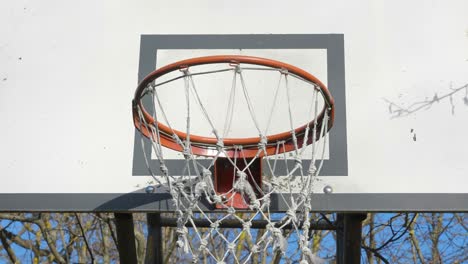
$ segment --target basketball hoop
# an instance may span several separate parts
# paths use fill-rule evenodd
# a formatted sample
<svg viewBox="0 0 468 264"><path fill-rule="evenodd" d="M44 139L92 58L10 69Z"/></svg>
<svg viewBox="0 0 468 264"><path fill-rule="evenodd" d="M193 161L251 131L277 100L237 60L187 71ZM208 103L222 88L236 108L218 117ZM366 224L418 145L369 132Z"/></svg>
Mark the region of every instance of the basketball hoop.
<svg viewBox="0 0 468 264"><path fill-rule="evenodd" d="M294 131L299 143L303 142L305 132L307 128L312 129L315 125L322 126L325 112L328 112L329 116L327 131L332 127L334 118L333 98L323 83L314 76L307 72L294 66L281 62L258 57L238 56L230 55L232 56L213 56L196 58L180 61L161 68L149 74L139 85L136 91L134 101L133 114L135 125L146 137L151 138L151 132L145 124L152 126L157 124L158 129L161 133L161 144L166 147L179 151L183 151L183 147L177 141L174 136L175 134L182 141L187 140L187 134L181 131L173 130L160 122L158 122L149 114L140 100L145 93L148 92L148 87L153 90L156 85L154 82L159 78L171 72L177 71L186 70L193 66L207 64L228 64L233 66L233 71L239 64L245 64L265 66L278 71L284 74L290 74L309 82L319 89L326 102L316 120L297 128ZM253 157L258 155L259 145L262 141L268 142L265 149L259 155L271 155L275 153L276 143L282 141L286 142L284 149L281 149L280 153L292 151L294 148L291 130L272 135L267 135L262 139L261 137L247 138L226 138L222 139L222 143L227 149L226 155L232 157L236 156L233 146L243 146L245 152L243 153L244 157ZM190 138L193 155L213 156L220 141L220 137L210 137L194 135L190 135ZM140 109L145 119L143 123L141 123L137 109ZM307 144L311 144L312 138L309 138Z"/></svg>
<svg viewBox="0 0 468 264"><path fill-rule="evenodd" d="M310 204L310 195L313 190L313 184L322 166L325 153L326 136L333 124L334 116L334 101L326 86L313 75L295 66L269 59L245 56L224 55L193 58L173 63L155 70L143 79L137 87L133 101L133 119L136 129L151 142L154 153L159 161L162 177L156 177L145 157L149 171L158 184L167 187L177 208L180 247L186 253L191 253L195 261L204 250L188 252L185 224L195 217L193 211L201 211L198 203L203 200L224 211L226 215L215 220L202 213L198 216L213 221L212 230L227 217L234 217L246 225L244 231L248 230L248 223L253 219L239 219L234 213L239 209L252 211L255 217L260 217L272 224L268 227L269 238L259 242L258 246L273 245L273 249L284 251L281 226L270 218L268 208L272 194L281 193L281 182L276 171L277 160L294 161L292 168L288 168L282 188L291 191L292 178L297 176L300 180L298 195L292 196L288 202L290 209L281 222L290 224L300 220L302 226L300 245L307 253ZM214 83L204 86L214 90L225 86L230 87L227 103L217 102L220 106L227 107L227 113L224 119L224 129L220 129L213 116L218 114L219 108L214 113L207 110L206 102L201 99L210 98L210 91L202 98L194 80L202 81L200 76L213 76ZM291 79L307 87L302 91L310 92L310 101L304 105L310 108L309 119L295 127L291 90L289 83ZM170 96L179 96L181 103L175 107L181 116L176 119L185 121L181 129L174 126L163 106L164 102L160 97L160 91L166 85L182 81L180 96L170 90ZM278 76L276 89L260 94L254 103L247 86L246 72L258 74L265 73ZM249 119L258 136L229 136L232 121L239 113L236 107L236 90L241 90L245 105L239 109L245 111L247 118L237 125L242 127ZM165 164L165 148L181 152L186 160L185 170L189 175L172 175ZM269 132L278 105L287 109L282 123L286 123L288 128L282 131ZM200 135L193 131L194 120L194 104L198 105L199 113L209 131L207 135ZM272 97L271 111L265 111L265 118L261 119L255 109L265 102L268 96ZM207 168L197 161L205 156L212 160ZM283 86L285 103L278 104L278 94ZM301 164L304 159L310 160L310 167L304 172ZM225 241L229 244L226 256L232 253L232 242ZM231 76L222 82L218 75L226 74ZM311 148L310 155L304 156L309 144ZM264 84L263 77L255 87L259 89L260 84ZM307 261L307 254L303 254L302 260ZM222 262L226 259L217 259L213 256L217 262ZM202 243L205 238L199 233ZM308 109L301 109L300 114ZM324 145L319 149L319 143Z"/></svg>

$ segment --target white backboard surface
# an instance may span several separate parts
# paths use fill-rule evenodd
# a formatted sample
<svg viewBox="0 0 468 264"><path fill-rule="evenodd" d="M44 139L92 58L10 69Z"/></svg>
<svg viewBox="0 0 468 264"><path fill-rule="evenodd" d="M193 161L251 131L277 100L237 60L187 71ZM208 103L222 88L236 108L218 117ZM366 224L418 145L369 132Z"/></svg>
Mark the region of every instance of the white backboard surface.
<svg viewBox="0 0 468 264"><path fill-rule="evenodd" d="M2 127L0 134L0 210L166 210L165 197L150 197L142 191L151 179L145 170L139 139L132 122L131 101L138 82L151 71L168 63L191 57L228 53L267 57L296 65L315 75L325 83L336 100L336 122L331 132L323 174L316 188L316 209L323 211L370 211L423 210L467 211L468 207L468 32L468 1L382 1L297 1L283 2L261 1L233 3L218 1L80 1L75 3L48 1L13 1L4 4L0 12L0 83L0 120ZM176 169L181 158L177 153L171 153L172 166ZM323 186L332 186L333 194L323 194Z"/></svg>

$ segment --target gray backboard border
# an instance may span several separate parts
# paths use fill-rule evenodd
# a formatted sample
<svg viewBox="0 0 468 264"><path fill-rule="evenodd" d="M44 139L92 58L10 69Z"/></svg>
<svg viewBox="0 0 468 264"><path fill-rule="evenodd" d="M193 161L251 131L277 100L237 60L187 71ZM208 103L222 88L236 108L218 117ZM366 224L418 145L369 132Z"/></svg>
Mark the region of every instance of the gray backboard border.
<svg viewBox="0 0 468 264"><path fill-rule="evenodd" d="M39 211L63 212L170 212L174 209L171 205L171 199L169 194L148 194L141 192L140 193L118 194L111 193L107 194L85 193L68 194L70 193L50 194L33 193L29 194L0 194L0 211L24 212ZM413 194L405 193L394 193L378 194L374 193L364 194L351 194L314 194L312 198L313 211L322 212L399 212L403 211L418 212L468 212L468 194L428 193ZM272 197L273 207L280 208L288 208L284 205L278 204L281 199Z"/></svg>
<svg viewBox="0 0 468 264"><path fill-rule="evenodd" d="M323 49L327 51L327 77L328 85L335 100L335 120L334 125L329 134L329 153L330 159L324 161L321 175L348 176L347 137L346 121L345 74L344 34L319 34L255 35L250 35L142 35L141 39L138 76L139 82L151 72L162 65L156 65L157 52L161 49L279 49ZM142 150L140 133L135 130L133 169L133 176L140 176L149 175ZM181 175L186 161L178 160L166 160L166 165L172 175ZM151 146L148 140L144 138L146 156L151 157ZM159 162L151 159L150 166L154 172L159 172ZM286 174L286 167L281 164L277 169L278 174ZM310 160L304 160L303 167L306 171L309 166ZM206 160L207 165L210 160Z"/></svg>

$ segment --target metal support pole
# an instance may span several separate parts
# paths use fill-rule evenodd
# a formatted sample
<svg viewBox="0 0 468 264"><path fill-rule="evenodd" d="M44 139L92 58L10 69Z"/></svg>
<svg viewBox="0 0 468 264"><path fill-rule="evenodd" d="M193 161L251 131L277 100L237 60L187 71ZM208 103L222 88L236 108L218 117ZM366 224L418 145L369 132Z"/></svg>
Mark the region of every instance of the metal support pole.
<svg viewBox="0 0 468 264"><path fill-rule="evenodd" d="M148 236L147 241L145 261L145 264L162 264L164 256L163 255L163 247L162 232L161 215L158 213L148 213L147 216Z"/></svg>
<svg viewBox="0 0 468 264"><path fill-rule="evenodd" d="M337 235L337 264L359 264L361 256L361 249L362 227L362 221L366 219L367 215L362 213L346 213L344 214L338 214L338 218L337 220L338 224Z"/></svg>
<svg viewBox="0 0 468 264"><path fill-rule="evenodd" d="M137 258L135 238L134 228L133 221L133 215L129 213L114 213L117 232L118 248L119 253L120 263L137 263Z"/></svg>

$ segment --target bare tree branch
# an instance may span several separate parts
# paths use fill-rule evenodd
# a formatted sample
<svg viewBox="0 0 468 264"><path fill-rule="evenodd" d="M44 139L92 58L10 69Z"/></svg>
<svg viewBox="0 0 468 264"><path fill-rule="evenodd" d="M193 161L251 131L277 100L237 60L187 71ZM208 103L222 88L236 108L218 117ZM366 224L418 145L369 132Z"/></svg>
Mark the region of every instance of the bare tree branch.
<svg viewBox="0 0 468 264"><path fill-rule="evenodd" d="M364 245L361 245L361 247L367 251L371 252L373 255L377 257L386 264L390 264L390 262L383 256L379 253L379 250L374 249Z"/></svg>
<svg viewBox="0 0 468 264"><path fill-rule="evenodd" d="M39 219L33 222L40 228L40 229L47 244L57 262L62 263L66 263L65 261L58 251L54 243L54 242L49 235L47 225L46 227L45 221L49 220L48 214L43 214L43 218Z"/></svg>
<svg viewBox="0 0 468 264"><path fill-rule="evenodd" d="M407 116L420 110L430 108L434 103L438 103L442 100L449 98L451 106L451 113L454 114L454 110L455 106L453 102L453 95L460 92L465 90L467 95L463 98L464 104L468 105L468 83L455 89L452 88L451 91L441 96L437 95L437 93L430 99L425 99L421 101L416 102L412 104L407 107L400 105L384 98L383 100L388 104L389 111L393 118L402 117Z"/></svg>
<svg viewBox="0 0 468 264"><path fill-rule="evenodd" d="M81 231L82 237L86 246L86 248L90 256L92 264L93 262L94 264L94 256L91 248L88 242L88 240L86 236L86 233L81 223L79 215L76 213L74 214L78 225Z"/></svg>
<svg viewBox="0 0 468 264"><path fill-rule="evenodd" d="M0 227L0 242L2 243L3 247L6 251L9 258L12 263L18 263L18 261L15 253L10 246L11 242L9 242L5 234L5 233L4 229Z"/></svg>

